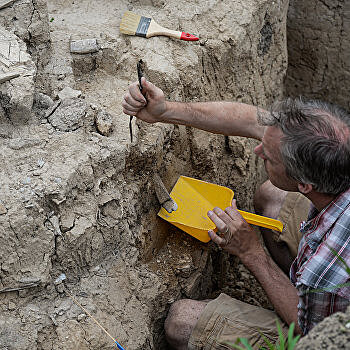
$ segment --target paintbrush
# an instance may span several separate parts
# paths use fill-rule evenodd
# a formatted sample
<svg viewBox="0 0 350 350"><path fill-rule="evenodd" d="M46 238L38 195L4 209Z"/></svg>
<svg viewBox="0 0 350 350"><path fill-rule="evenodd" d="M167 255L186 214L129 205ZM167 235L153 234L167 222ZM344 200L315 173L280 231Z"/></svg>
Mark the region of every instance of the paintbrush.
<svg viewBox="0 0 350 350"><path fill-rule="evenodd" d="M123 14L122 20L120 24L120 32L124 34L130 35L134 35L148 38L154 36L166 36L182 40L189 41L195 41L199 40L199 38L191 34L183 32L171 30L163 27L158 24L151 18L142 16L129 11L128 11Z"/></svg>

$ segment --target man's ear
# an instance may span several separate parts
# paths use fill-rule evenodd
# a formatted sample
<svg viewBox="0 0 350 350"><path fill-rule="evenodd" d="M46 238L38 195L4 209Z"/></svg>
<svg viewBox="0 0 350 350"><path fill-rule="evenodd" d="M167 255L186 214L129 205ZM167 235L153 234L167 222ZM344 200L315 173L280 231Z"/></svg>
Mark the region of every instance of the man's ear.
<svg viewBox="0 0 350 350"><path fill-rule="evenodd" d="M308 184L298 183L298 188L299 192L305 195L311 192L313 188L314 187L310 184Z"/></svg>

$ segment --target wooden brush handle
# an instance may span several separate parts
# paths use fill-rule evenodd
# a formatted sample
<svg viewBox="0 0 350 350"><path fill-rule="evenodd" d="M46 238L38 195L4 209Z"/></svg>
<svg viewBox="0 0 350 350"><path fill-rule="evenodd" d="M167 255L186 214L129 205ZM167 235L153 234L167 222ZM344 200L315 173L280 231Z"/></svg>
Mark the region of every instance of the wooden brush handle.
<svg viewBox="0 0 350 350"><path fill-rule="evenodd" d="M154 36L159 36L161 35L171 37L177 39L188 41L195 41L199 40L199 38L191 34L183 32L171 30L163 27L159 25L152 19L151 24L150 22L149 28L146 35L147 38Z"/></svg>

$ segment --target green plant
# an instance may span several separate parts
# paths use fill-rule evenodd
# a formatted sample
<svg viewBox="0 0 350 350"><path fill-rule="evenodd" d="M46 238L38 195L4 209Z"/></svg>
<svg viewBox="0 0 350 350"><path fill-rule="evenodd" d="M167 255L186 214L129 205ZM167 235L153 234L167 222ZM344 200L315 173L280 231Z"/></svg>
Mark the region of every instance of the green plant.
<svg viewBox="0 0 350 350"><path fill-rule="evenodd" d="M337 257L337 261L339 264L339 260L341 262L345 269L345 270L348 274L350 277L350 268L345 261L334 248L331 247L327 244L325 245L329 248L333 255Z"/></svg>
<svg viewBox="0 0 350 350"><path fill-rule="evenodd" d="M328 248L337 259L337 263L343 266L345 270L349 276L350 278L350 267L334 248L330 247L327 243L326 245ZM316 292L328 291L336 289L347 286L350 286L350 282L346 282L348 283L340 284L330 287L326 288L314 289L310 290L309 293Z"/></svg>
<svg viewBox="0 0 350 350"><path fill-rule="evenodd" d="M295 326L292 322L289 327L288 332L287 339L284 335L280 324L277 319L276 323L279 337L278 341L275 345L269 341L265 335L259 332L263 338L266 346L260 346L259 350L293 350L301 335L294 336L294 330ZM253 347L251 346L246 338L238 338L237 340L238 344L228 344L235 349L242 350L253 350ZM239 343L241 343L244 347L240 346Z"/></svg>

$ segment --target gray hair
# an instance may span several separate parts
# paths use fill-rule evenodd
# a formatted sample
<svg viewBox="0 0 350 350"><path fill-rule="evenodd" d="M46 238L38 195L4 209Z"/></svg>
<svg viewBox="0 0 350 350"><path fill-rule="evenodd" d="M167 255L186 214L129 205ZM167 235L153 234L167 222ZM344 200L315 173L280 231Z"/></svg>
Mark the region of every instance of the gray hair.
<svg viewBox="0 0 350 350"><path fill-rule="evenodd" d="M307 100L300 97L294 99L288 98L280 102L275 103L271 108L270 112L263 112L258 110L258 117L260 124L267 126L277 126L283 133L281 151L282 159L285 166L287 175L301 183L312 184L314 189L321 193L336 195L345 191L350 187L350 115L342 108L325 102L314 100Z"/></svg>

